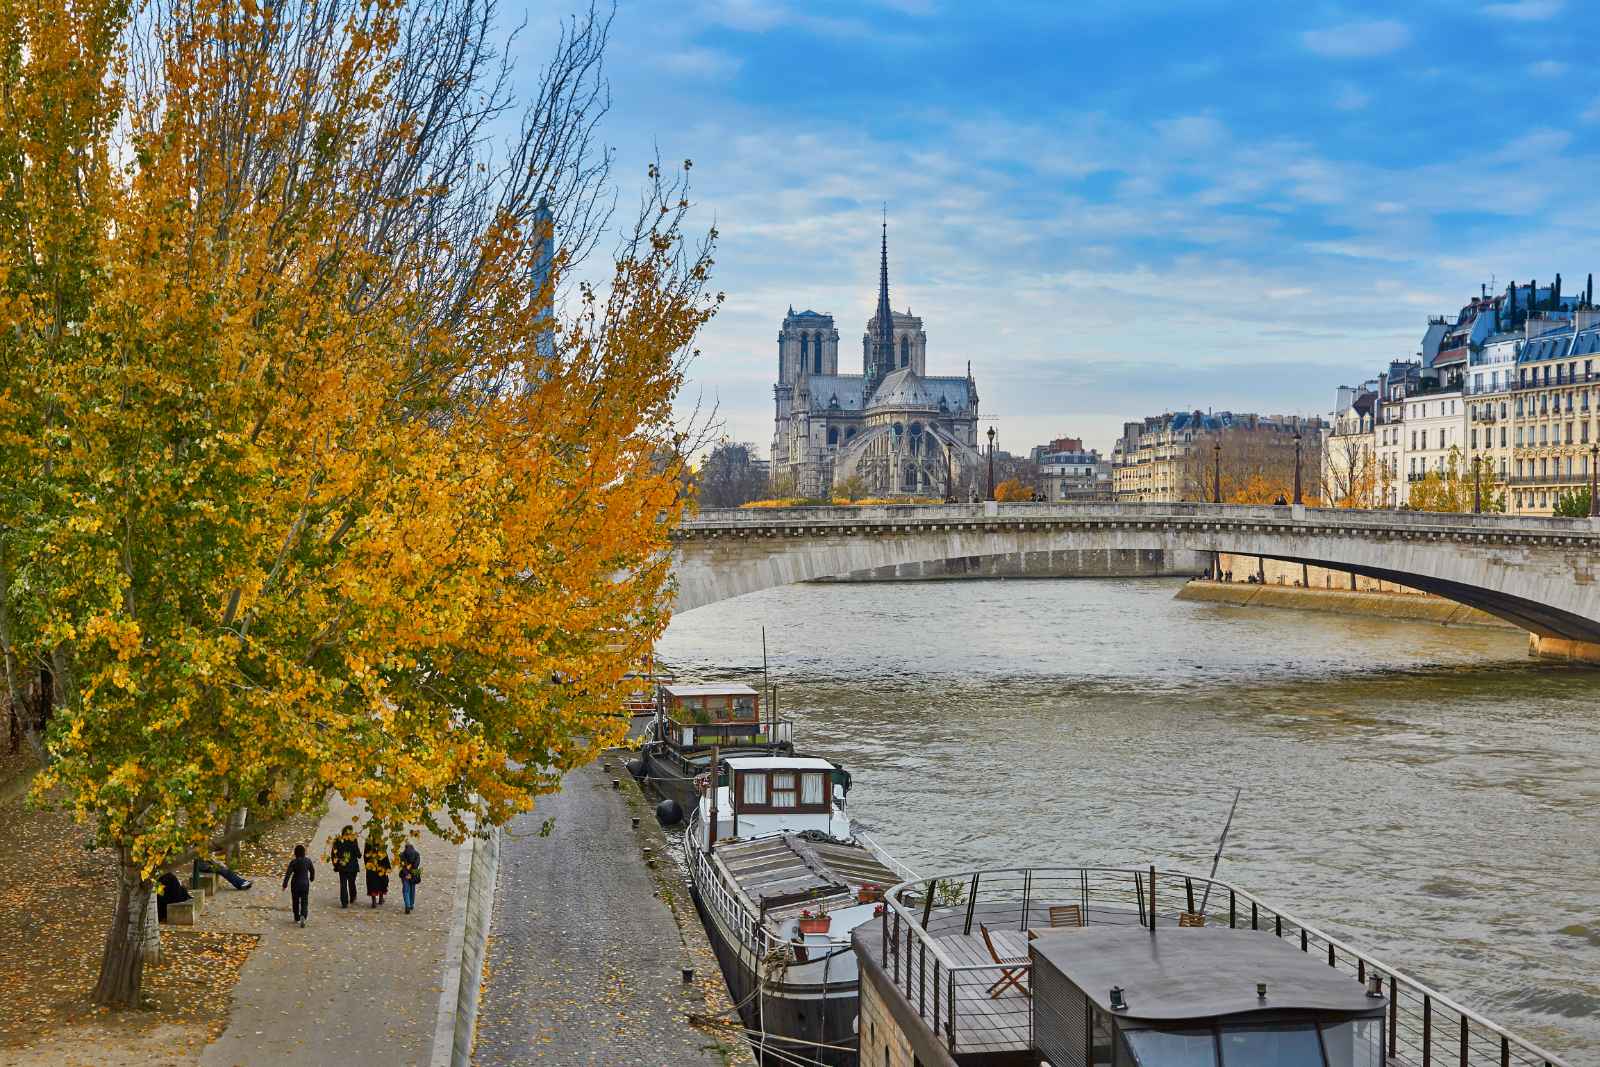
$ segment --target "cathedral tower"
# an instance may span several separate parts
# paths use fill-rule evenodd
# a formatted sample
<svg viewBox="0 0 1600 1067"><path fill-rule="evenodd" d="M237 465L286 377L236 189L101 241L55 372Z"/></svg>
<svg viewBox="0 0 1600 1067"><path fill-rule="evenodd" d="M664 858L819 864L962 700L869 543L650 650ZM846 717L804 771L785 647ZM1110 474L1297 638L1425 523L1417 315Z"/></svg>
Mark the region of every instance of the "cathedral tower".
<svg viewBox="0 0 1600 1067"><path fill-rule="evenodd" d="M877 306L873 321L876 327L870 341L864 367L864 394L870 397L881 380L896 368L896 360L894 338L894 317L889 303L886 219L884 220L881 241L880 279Z"/></svg>
<svg viewBox="0 0 1600 1067"><path fill-rule="evenodd" d="M783 322L778 338L779 348L779 382L792 385L807 377L815 375L836 375L838 371L838 335L832 316L809 310L796 313L791 307Z"/></svg>

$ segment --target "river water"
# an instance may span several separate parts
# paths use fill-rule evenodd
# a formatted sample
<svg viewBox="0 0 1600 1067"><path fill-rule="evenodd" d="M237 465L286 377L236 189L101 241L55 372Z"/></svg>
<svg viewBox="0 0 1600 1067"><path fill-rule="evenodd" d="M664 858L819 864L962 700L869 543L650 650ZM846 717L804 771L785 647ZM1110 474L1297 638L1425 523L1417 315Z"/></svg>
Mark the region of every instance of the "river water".
<svg viewBox="0 0 1600 1067"><path fill-rule="evenodd" d="M1521 633L1175 601L1173 579L793 585L713 605L675 618L658 651L680 674L760 681L762 627L781 717L794 719L798 747L839 760L854 774L851 814L904 863L925 874L974 867L1149 864L1205 873L1236 786L1244 790L1219 874L1578 1063L1600 1062L1600 672L1529 662Z"/></svg>

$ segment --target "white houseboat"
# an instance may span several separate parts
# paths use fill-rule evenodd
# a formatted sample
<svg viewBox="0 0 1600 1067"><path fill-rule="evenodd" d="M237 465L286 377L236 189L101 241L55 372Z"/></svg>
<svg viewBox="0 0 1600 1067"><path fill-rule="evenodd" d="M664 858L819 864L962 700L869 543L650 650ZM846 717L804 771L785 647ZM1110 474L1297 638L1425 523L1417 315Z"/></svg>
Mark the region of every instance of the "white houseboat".
<svg viewBox="0 0 1600 1067"><path fill-rule="evenodd" d="M847 774L826 759L799 756L751 755L722 760L692 815L685 844L695 897L746 1027L760 1035L751 1039L764 1063L793 1062L795 1058L843 1067L855 1064L859 974L850 939L854 928L880 919L884 889L909 875L866 836L853 831L846 811Z"/></svg>

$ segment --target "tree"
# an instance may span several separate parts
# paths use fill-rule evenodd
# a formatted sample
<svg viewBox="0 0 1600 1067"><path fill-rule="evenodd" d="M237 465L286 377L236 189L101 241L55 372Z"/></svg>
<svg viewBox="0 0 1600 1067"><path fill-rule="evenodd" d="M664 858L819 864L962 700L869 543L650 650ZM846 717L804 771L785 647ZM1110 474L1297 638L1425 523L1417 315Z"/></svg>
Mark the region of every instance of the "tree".
<svg viewBox="0 0 1600 1067"><path fill-rule="evenodd" d="M1562 491L1557 497L1554 506L1553 514L1557 516L1587 518L1590 514L1591 501L1589 488L1583 487L1575 490Z"/></svg>
<svg viewBox="0 0 1600 1067"><path fill-rule="evenodd" d="M1412 510L1434 512L1469 512L1473 506L1473 488L1471 478L1462 476L1460 450L1453 446L1447 455L1443 469L1428 471L1422 479L1412 484L1407 503Z"/></svg>
<svg viewBox="0 0 1600 1067"><path fill-rule="evenodd" d="M558 293L606 216L605 155L592 147L605 21L574 21L521 124L511 119L490 9L449 0L152 4L130 26L125 5L104 0L0 6L0 182L0 653L13 706L30 676L47 669L56 689L35 799L63 796L98 845L115 851L119 893L95 995L108 1006L137 1004L144 963L158 950L151 902L154 876L206 846L241 804L266 818L310 807L335 788L389 827L420 824L452 837L509 818L627 728L618 711L632 669L668 621L667 535L680 516L683 431L671 414L694 336L720 299L706 293L710 242L685 242L686 186L655 167L605 286L582 284L558 315ZM482 140L497 121L514 129L506 154L487 154Z"/></svg>
<svg viewBox="0 0 1600 1067"><path fill-rule="evenodd" d="M1370 433L1333 434L1329 437L1323 465L1323 484L1320 496L1330 506L1340 508L1373 508L1379 498L1380 484L1385 481Z"/></svg>
<svg viewBox="0 0 1600 1067"><path fill-rule="evenodd" d="M1211 435L1197 437L1182 458L1176 475L1182 500L1206 502L1213 500L1215 467L1220 463L1222 499L1232 503L1274 503L1280 496L1292 502L1296 451L1293 434L1265 426L1235 425ZM1318 440L1314 432L1307 432L1302 443L1302 499L1309 505L1316 504L1316 466L1318 462ZM1221 444L1220 454L1214 447Z"/></svg>
<svg viewBox="0 0 1600 1067"><path fill-rule="evenodd" d="M1034 497L1034 490L1017 478L1010 478L996 485L995 494L995 500L1002 502L1023 502L1032 501Z"/></svg>
<svg viewBox="0 0 1600 1067"><path fill-rule="evenodd" d="M831 495L834 500L856 501L866 497L868 493L868 487L863 477L859 474L853 474L846 478L842 479L833 486Z"/></svg>
<svg viewBox="0 0 1600 1067"><path fill-rule="evenodd" d="M715 447L702 464L697 474L698 499L701 506L710 508L737 507L749 501L763 498L769 492L769 482L766 470L757 464L755 445L724 441Z"/></svg>

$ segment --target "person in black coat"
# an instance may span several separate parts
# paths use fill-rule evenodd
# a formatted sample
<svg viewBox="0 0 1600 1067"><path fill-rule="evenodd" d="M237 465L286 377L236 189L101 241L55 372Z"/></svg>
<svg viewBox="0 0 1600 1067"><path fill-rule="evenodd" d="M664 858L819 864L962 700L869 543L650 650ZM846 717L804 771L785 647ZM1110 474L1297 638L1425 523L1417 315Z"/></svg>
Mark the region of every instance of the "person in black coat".
<svg viewBox="0 0 1600 1067"><path fill-rule="evenodd" d="M306 924L310 886L315 877L314 864L308 856L304 845L296 845L294 849L294 857L287 866L283 879L282 887L290 890L293 910L293 918L302 928Z"/></svg>
<svg viewBox="0 0 1600 1067"><path fill-rule="evenodd" d="M389 877L391 862L386 845L382 839L381 829L374 825L369 830L363 856L366 873L366 891L374 908L383 903L388 890Z"/></svg>
<svg viewBox="0 0 1600 1067"><path fill-rule="evenodd" d="M188 901L192 898L186 887L182 883L171 871L162 873L159 878L157 896L158 922L165 924L168 920L168 904Z"/></svg>
<svg viewBox="0 0 1600 1067"><path fill-rule="evenodd" d="M352 825L346 825L332 843L330 859L340 881L340 897L341 907L347 907L357 899L356 876L363 863L362 852Z"/></svg>

